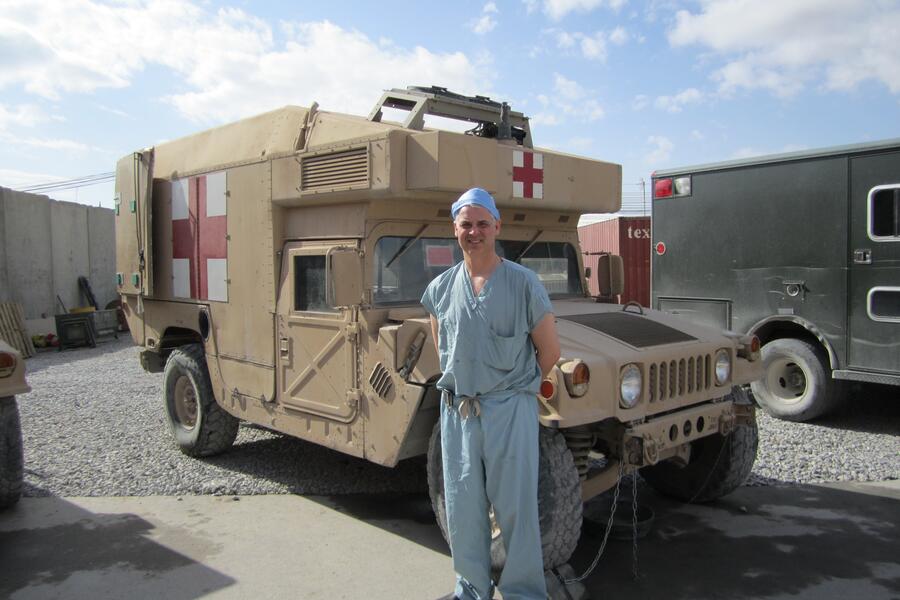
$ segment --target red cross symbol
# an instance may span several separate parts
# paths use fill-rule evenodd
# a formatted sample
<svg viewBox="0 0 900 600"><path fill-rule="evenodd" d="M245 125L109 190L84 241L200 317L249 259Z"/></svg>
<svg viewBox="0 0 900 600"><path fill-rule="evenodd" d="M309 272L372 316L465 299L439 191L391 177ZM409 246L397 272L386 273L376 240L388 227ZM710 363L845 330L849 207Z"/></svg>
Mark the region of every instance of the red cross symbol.
<svg viewBox="0 0 900 600"><path fill-rule="evenodd" d="M217 173L189 178L187 182L179 181L173 182L173 197L172 224L174 296L183 297L226 301L227 297L225 282L227 259L227 216L225 212L225 173ZM214 190L209 193L210 186Z"/></svg>
<svg viewBox="0 0 900 600"><path fill-rule="evenodd" d="M513 197L532 198L543 198L543 167L542 154L513 150Z"/></svg>

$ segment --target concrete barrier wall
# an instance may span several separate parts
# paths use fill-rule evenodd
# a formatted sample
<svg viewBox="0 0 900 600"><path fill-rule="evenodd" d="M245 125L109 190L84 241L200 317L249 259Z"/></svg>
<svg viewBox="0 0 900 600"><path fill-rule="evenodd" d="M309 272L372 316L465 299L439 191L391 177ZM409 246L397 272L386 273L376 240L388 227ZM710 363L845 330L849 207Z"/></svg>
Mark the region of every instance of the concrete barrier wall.
<svg viewBox="0 0 900 600"><path fill-rule="evenodd" d="M46 320L63 311L56 299L58 295L68 309L89 304L79 291L78 276L87 276L101 309L115 297L115 239L113 210L53 200L45 196L20 192L0 187L0 301L18 302L23 305L31 334L53 331Z"/></svg>

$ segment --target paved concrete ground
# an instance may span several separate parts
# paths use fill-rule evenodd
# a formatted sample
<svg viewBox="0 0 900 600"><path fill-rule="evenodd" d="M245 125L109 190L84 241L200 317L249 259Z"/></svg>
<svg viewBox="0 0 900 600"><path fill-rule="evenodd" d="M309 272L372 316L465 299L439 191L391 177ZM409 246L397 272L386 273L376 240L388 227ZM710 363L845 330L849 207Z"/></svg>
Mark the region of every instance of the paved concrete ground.
<svg viewBox="0 0 900 600"><path fill-rule="evenodd" d="M0 598L169 598L433 599L448 592L452 583L451 559L423 496L301 497L297 496L207 497L75 498L25 498L14 510L0 514ZM598 568L585 582L592 598L691 599L712 598L823 599L900 599L900 483L743 488L711 506L681 505L642 491L641 502L655 509L655 520L649 535L638 543L638 580L632 578L632 546L629 540L611 540ZM599 545L599 531L587 529L571 564L579 574L591 561Z"/></svg>

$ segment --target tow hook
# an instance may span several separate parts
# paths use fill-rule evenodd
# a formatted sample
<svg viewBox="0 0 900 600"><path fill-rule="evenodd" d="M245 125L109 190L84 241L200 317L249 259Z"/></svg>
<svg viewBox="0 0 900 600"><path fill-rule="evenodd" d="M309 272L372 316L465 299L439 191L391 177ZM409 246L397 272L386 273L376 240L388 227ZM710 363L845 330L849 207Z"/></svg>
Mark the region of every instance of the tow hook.
<svg viewBox="0 0 900 600"><path fill-rule="evenodd" d="M630 437L625 443L625 456L628 464L636 467L640 467L644 465L644 454L645 450L644 439L637 437Z"/></svg>

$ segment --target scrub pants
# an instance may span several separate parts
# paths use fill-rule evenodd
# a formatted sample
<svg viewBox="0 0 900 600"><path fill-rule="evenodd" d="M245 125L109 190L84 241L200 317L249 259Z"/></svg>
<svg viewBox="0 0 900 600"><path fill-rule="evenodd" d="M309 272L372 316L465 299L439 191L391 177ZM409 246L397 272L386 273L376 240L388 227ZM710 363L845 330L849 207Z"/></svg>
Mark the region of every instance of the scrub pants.
<svg viewBox="0 0 900 600"><path fill-rule="evenodd" d="M455 596L467 600L486 600L492 598L489 506L493 506L496 520L500 527L506 551L506 563L498 586L505 600L547 600L537 500L539 448L537 404L533 394L508 392L479 397L480 417L470 410L467 419L460 415L461 398L454 398L452 407L441 401L441 436L444 482L450 544L457 580Z"/></svg>

